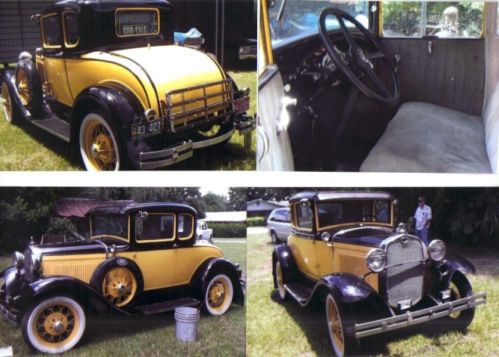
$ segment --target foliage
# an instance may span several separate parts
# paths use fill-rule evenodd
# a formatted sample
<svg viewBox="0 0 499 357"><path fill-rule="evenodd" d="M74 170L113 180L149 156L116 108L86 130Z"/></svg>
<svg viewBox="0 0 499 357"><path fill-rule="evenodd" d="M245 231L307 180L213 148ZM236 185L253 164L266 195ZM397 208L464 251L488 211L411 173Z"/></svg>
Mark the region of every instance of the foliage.
<svg viewBox="0 0 499 357"><path fill-rule="evenodd" d="M259 226L265 226L265 218L263 217L248 217L247 219L247 223L248 227Z"/></svg>
<svg viewBox="0 0 499 357"><path fill-rule="evenodd" d="M213 229L213 237L216 238L246 238L246 223L213 223L209 222L209 228Z"/></svg>
<svg viewBox="0 0 499 357"><path fill-rule="evenodd" d="M247 188L239 187L231 187L229 190L229 197L228 202L229 210L240 211L245 211L246 209L247 195Z"/></svg>
<svg viewBox="0 0 499 357"><path fill-rule="evenodd" d="M211 192L206 193L202 198L205 206L206 211L211 212L220 212L227 211L229 210L227 206L228 204L227 200L224 196L215 194Z"/></svg>

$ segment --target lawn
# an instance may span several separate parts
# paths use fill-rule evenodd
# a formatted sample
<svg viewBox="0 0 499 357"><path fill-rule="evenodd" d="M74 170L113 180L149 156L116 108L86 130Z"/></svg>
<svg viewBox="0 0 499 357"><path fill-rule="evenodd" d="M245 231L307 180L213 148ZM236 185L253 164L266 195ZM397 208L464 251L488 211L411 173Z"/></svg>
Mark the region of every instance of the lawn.
<svg viewBox="0 0 499 357"><path fill-rule="evenodd" d="M275 356L300 355L304 356L331 355L332 351L323 312L319 308L316 312L310 308L301 308L296 302L288 301L282 304L275 301L272 280L271 252L273 247L267 234L249 234L248 239L248 284L247 307L247 356L257 356L270 355ZM394 333L375 336L362 340L360 354L365 355L428 356L499 356L499 347L497 343L499 336L499 260L494 252L482 252L475 254L467 254L467 256L477 268L477 275L471 275L470 280L476 292L487 291L487 303L478 307L473 322L468 328L467 333L450 332L443 326L440 332L430 332L428 326L415 326L410 330L400 330ZM434 321L432 326L439 325Z"/></svg>
<svg viewBox="0 0 499 357"><path fill-rule="evenodd" d="M17 126L8 124L3 116L3 111L0 111L0 153L0 171L17 171L21 170L44 171L70 171L83 169L79 157L71 155L71 149L70 145L39 129L25 122ZM231 139L229 143L221 147L209 148L202 150L196 150L193 157L185 161L164 169L167 170L252 170L256 169L255 158L256 141L254 131L251 136L251 150L244 150L244 137L236 133ZM240 88L249 87L251 92L250 115L256 113L256 72L246 68L242 70L228 71Z"/></svg>
<svg viewBox="0 0 499 357"><path fill-rule="evenodd" d="M245 328L245 308L238 305L233 305L227 314L217 317L202 315L199 325L199 338L196 342L190 343L178 342L175 337L175 324L173 312L145 317L139 316L128 316L98 317L89 322L85 336L78 346L65 355L72 356L160 356L165 355L188 356L244 356L246 351ZM20 329L13 327L0 318L0 346L13 346L14 355L28 355L32 353L26 345L22 337ZM246 243L216 243L221 248L229 259L240 264L244 274L246 266ZM0 271L10 264L10 257L2 257L0 261Z"/></svg>

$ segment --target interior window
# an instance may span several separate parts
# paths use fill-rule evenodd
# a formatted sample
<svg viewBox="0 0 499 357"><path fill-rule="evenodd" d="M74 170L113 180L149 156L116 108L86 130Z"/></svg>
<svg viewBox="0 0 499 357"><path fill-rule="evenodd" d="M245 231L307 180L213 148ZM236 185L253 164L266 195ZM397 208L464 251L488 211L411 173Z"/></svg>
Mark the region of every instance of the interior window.
<svg viewBox="0 0 499 357"><path fill-rule="evenodd" d="M296 205L296 215L298 227L308 229L312 229L313 227L313 216L311 207L307 204L300 204Z"/></svg>
<svg viewBox="0 0 499 357"><path fill-rule="evenodd" d="M112 236L122 238L127 241L128 237L128 217L120 215L114 216L107 215L105 216L96 216L92 217L92 230L91 234L92 238L94 237L107 236Z"/></svg>
<svg viewBox="0 0 499 357"><path fill-rule="evenodd" d="M179 239L187 239L191 237L193 232L193 224L194 220L191 214L179 214L178 217L177 231ZM202 228L205 229L204 225Z"/></svg>
<svg viewBox="0 0 499 357"><path fill-rule="evenodd" d="M148 214L143 216L137 215L135 219L135 236L137 241L162 240L173 240L175 236L174 233L175 216L172 214Z"/></svg>
<svg viewBox="0 0 499 357"><path fill-rule="evenodd" d="M73 13L65 13L64 15L65 27L65 34L66 38L65 41L66 46L73 47L77 45L79 41L78 25L78 21L77 14Z"/></svg>
<svg viewBox="0 0 499 357"><path fill-rule="evenodd" d="M445 2L437 1L433 2L421 1L416 2L410 1L383 1L381 9L382 13L383 37L403 37L420 38L426 36L434 36L440 38L480 38L482 34L482 29L484 9L484 3L468 1L460 2Z"/></svg>
<svg viewBox="0 0 499 357"><path fill-rule="evenodd" d="M56 48L62 46L62 33L60 20L58 14L54 14L48 16L42 17L41 24L42 22L43 35L44 43L44 47L51 48Z"/></svg>
<svg viewBox="0 0 499 357"><path fill-rule="evenodd" d="M116 12L116 32L119 37L142 36L155 35L159 34L159 11L156 9L118 9Z"/></svg>

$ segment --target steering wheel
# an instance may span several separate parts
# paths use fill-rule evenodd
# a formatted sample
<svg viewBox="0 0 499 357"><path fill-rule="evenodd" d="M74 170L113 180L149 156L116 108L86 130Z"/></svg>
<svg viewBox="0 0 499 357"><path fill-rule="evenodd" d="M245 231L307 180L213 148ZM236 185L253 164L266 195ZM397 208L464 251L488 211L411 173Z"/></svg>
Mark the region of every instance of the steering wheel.
<svg viewBox="0 0 499 357"><path fill-rule="evenodd" d="M320 15L319 24L319 33L322 41L328 53L335 64L358 89L366 96L382 104L391 105L397 103L400 97L399 88L399 83L394 68L388 59L385 51L381 45L367 29L351 15L344 11L333 8L325 8ZM343 36L349 47L346 54L339 50L332 42L329 36L326 26L326 18L331 15L337 18ZM359 47L351 35L350 31L345 24L345 20L351 22L360 32L363 36L377 51L369 53ZM383 61L389 73L392 85L390 90L376 72L373 60L379 60ZM368 76L368 80L364 79Z"/></svg>

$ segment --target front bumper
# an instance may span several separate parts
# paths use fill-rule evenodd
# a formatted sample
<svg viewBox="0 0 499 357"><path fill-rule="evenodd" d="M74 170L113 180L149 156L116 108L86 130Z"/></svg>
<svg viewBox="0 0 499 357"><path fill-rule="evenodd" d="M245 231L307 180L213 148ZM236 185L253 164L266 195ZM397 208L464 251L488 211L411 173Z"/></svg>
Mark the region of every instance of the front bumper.
<svg viewBox="0 0 499 357"><path fill-rule="evenodd" d="M142 170L150 170L170 166L190 158L191 158L195 149L200 149L219 144L229 139L233 135L236 130L242 135L252 131L255 126L255 122L253 118L246 115L241 115L234 123L234 128L219 136L205 140L192 142L193 141L185 141L165 149L154 151L140 152L139 157L139 168Z"/></svg>
<svg viewBox="0 0 499 357"><path fill-rule="evenodd" d="M486 303L486 293L480 293L475 295L448 302L443 303L439 305L415 311L408 311L404 314L387 318L359 324L355 324L354 329L356 338L360 338L395 330L422 323L445 317L452 313L461 311Z"/></svg>

